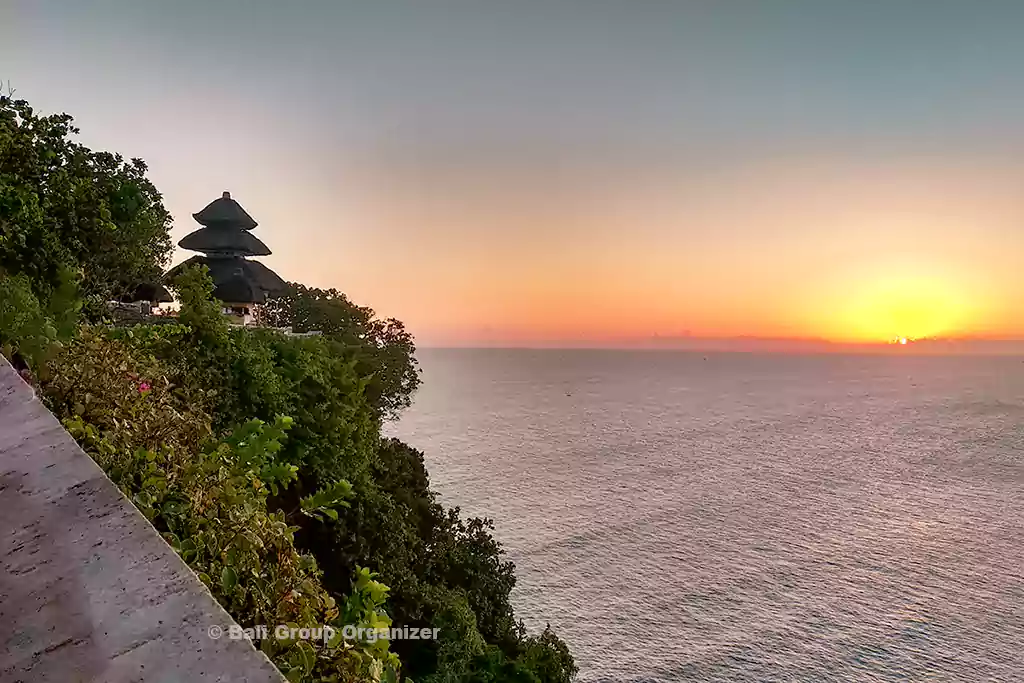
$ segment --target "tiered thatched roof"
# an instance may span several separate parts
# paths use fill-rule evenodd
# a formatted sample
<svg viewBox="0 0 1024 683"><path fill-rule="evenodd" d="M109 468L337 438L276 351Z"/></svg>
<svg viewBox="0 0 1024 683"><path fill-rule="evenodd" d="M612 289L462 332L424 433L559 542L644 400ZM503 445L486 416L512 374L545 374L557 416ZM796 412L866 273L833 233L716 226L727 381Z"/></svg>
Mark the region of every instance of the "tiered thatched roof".
<svg viewBox="0 0 1024 683"><path fill-rule="evenodd" d="M214 296L224 302L236 304L263 303L266 299L284 289L285 283L278 275L261 263L249 260L244 257L270 255L271 251L265 244L249 232L257 226L256 221L226 192L192 217L204 227L189 234L178 243L182 248L204 253L193 257L171 269L167 274L168 282L189 265L205 264L215 285Z"/></svg>

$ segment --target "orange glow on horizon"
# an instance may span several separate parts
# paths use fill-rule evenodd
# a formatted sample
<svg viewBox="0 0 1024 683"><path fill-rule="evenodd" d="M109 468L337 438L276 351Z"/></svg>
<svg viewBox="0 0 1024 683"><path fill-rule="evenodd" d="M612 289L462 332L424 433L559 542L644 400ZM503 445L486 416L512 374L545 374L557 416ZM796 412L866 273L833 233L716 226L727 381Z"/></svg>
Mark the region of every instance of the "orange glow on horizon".
<svg viewBox="0 0 1024 683"><path fill-rule="evenodd" d="M285 277L321 287L338 286L355 301L402 320L421 345L629 344L680 338L747 337L880 345L936 337L1024 338L1024 282L1019 277L1019 255L1024 253L1024 206L1018 201L1024 167L979 172L976 168L838 164L832 167L794 163L753 167L730 174L695 171L645 184L581 179L578 187L559 188L546 178L448 174L396 169L354 171L345 179L347 233L317 232L317 259L287 251L304 245L272 233L294 219L245 203L268 227L262 236L276 253L265 261ZM310 225L331 225L332 210L311 205Z"/></svg>

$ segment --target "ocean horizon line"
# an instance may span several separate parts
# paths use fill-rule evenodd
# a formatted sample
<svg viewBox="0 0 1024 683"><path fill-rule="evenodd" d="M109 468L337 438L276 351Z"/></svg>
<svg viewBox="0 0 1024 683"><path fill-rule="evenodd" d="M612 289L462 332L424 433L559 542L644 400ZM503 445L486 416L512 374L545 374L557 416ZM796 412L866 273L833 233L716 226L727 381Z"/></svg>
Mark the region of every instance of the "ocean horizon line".
<svg viewBox="0 0 1024 683"><path fill-rule="evenodd" d="M665 338L631 341L538 341L522 343L495 342L429 343L418 345L421 350L558 351L632 351L710 353L759 353L789 355L974 355L1024 355L1024 339L994 339L960 338L916 340L903 344L896 342L837 342L813 339L742 337L707 338Z"/></svg>

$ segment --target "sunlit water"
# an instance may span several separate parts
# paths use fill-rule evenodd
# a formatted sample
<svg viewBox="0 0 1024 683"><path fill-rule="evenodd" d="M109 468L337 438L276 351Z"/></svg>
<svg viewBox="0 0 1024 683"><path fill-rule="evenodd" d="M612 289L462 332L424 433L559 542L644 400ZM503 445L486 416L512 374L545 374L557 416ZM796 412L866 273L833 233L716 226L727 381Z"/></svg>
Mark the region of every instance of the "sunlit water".
<svg viewBox="0 0 1024 683"><path fill-rule="evenodd" d="M1020 358L855 357L583 351L420 351L425 383L400 423L389 429L425 451L433 483L447 503L496 520L496 532L519 569L514 606L532 631L549 622L573 649L585 681L1024 681L1024 361Z"/></svg>

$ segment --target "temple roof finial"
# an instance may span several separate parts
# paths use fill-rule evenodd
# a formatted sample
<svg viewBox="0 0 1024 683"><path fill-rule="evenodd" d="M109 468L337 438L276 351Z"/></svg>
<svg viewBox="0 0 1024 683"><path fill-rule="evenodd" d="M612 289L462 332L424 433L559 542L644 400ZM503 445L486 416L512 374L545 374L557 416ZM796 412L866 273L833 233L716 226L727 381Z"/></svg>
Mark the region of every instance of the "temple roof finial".
<svg viewBox="0 0 1024 683"><path fill-rule="evenodd" d="M232 197L228 191L224 191L221 197L215 200L193 216L200 224L208 227L227 228L234 228L244 230L251 230L258 225Z"/></svg>

